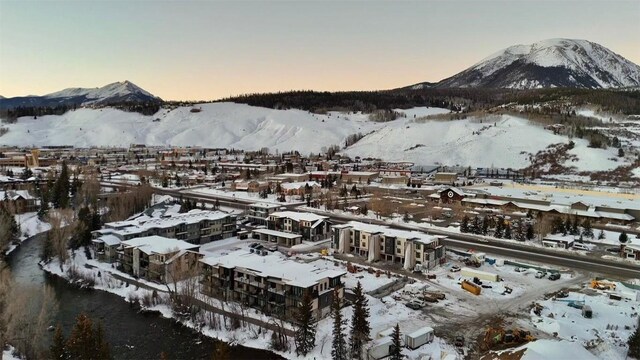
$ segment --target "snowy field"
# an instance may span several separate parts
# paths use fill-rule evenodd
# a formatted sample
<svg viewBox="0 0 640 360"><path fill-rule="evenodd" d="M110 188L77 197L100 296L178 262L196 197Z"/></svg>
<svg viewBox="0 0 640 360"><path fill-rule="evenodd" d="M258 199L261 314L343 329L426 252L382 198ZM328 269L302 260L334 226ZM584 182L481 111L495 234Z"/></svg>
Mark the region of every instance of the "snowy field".
<svg viewBox="0 0 640 360"><path fill-rule="evenodd" d="M284 204L277 200L276 194L269 194L266 199L260 198L259 194L245 191L234 191L204 187L185 191L185 193L209 195L214 195L218 197L230 200L248 200L262 203L279 204ZM286 196L287 204L293 203L304 204L305 202L299 200L299 196Z"/></svg>

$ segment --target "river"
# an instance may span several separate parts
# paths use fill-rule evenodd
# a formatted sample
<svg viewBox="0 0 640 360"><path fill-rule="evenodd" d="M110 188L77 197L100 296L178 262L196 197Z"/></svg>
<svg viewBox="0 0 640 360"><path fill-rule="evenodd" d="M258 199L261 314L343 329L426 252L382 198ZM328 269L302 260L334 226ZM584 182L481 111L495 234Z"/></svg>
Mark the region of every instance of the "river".
<svg viewBox="0 0 640 360"><path fill-rule="evenodd" d="M27 285L35 285L50 284L54 289L60 307L55 317L56 323L61 325L65 334L69 334L79 313L84 312L95 321L102 322L113 359L158 359L161 352L165 353L169 359L211 359L215 341L169 319L164 318L154 313L140 313L120 297L103 291L82 289L72 286L63 279L50 275L42 270L38 265L43 235L28 239L7 258L16 282ZM238 346L232 346L230 355L232 359L281 359L283 358L269 351Z"/></svg>

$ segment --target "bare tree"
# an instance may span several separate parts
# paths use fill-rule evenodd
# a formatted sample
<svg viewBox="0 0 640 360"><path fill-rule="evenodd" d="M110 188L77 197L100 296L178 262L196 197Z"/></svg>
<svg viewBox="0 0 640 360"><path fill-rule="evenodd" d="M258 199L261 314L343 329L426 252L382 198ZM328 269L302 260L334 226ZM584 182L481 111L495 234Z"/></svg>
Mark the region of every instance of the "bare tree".
<svg viewBox="0 0 640 360"><path fill-rule="evenodd" d="M48 236L55 254L57 255L60 262L60 266L61 270L69 256L68 253L68 247L69 239L77 228L77 225L74 219L72 210L68 209L60 209L56 211L50 211L48 217L48 221L51 226Z"/></svg>
<svg viewBox="0 0 640 360"><path fill-rule="evenodd" d="M53 289L47 285L40 288L31 286L20 286L16 284L8 285L8 291L2 309L3 340L11 344L23 355L29 359L46 358L46 342L33 340L44 339L47 329L50 325L57 310L58 305Z"/></svg>

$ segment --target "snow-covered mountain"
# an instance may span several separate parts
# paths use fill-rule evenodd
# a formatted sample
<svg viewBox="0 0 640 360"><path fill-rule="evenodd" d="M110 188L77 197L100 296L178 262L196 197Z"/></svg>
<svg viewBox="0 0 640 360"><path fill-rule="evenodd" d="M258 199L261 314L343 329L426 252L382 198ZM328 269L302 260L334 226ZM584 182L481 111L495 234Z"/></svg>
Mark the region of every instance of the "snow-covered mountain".
<svg viewBox="0 0 640 360"><path fill-rule="evenodd" d="M409 161L425 165L434 164L488 167L492 166L518 168L529 166L528 153L536 153L550 145L569 142L567 137L557 135L523 119L506 115L453 121L425 120L420 118L427 115L449 113L447 109L422 107L398 111L407 115L391 122L371 122L366 114L332 112L320 115L297 109L278 110L233 103L211 103L173 109L162 109L152 116L122 111L108 107L98 109L84 108L58 115L19 118L16 123L2 125L9 131L0 137L0 145L34 146L51 145L72 145L77 147L100 146L128 146L132 143L154 145L222 147L252 150L268 148L271 152L297 150L305 154L319 152L332 145L343 146L349 134L361 133L367 136L342 151L351 156L382 158L388 160ZM588 148L588 141L574 138L575 146L570 152L579 158L570 164L581 170L606 170L622 165L615 148L603 149Z"/></svg>
<svg viewBox="0 0 640 360"><path fill-rule="evenodd" d="M500 51L486 58L467 69L451 77L438 82L436 87L481 87L526 89L556 87L597 88L640 87L640 66L615 53L603 46L586 40L558 39L550 39L527 45L515 45ZM411 87L416 88L420 83Z"/></svg>
<svg viewBox="0 0 640 360"><path fill-rule="evenodd" d="M114 83L98 88L69 88L56 92L41 96L31 96L8 98L0 98L0 109L14 108L19 106L30 107L66 105L103 105L141 102L139 103L161 101L161 99L144 90L136 85L128 81Z"/></svg>

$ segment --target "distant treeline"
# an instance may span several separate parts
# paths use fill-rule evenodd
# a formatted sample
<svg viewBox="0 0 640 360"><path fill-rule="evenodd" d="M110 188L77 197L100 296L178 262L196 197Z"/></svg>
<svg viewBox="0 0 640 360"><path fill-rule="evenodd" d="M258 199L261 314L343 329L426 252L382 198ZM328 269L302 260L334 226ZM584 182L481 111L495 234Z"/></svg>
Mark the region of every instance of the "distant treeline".
<svg viewBox="0 0 640 360"><path fill-rule="evenodd" d="M71 110L75 110L81 107L79 104L64 105L50 106L21 106L10 109L0 109L0 119L9 123L14 122L17 118L27 116L36 118L41 116L50 115L62 115ZM162 104L161 102L146 102L142 103L136 102L121 102L117 103L101 104L97 106L87 106L96 108L111 107L119 109L123 111L140 113L144 115L153 115L161 108Z"/></svg>
<svg viewBox="0 0 640 360"><path fill-rule="evenodd" d="M472 111L486 109L508 103L531 104L552 101L565 100L577 105L590 103L601 107L603 111L627 114L640 114L640 91L575 89L569 88L540 89L528 90L481 88L437 88L415 89L405 88L387 91L321 92L311 91L295 91L271 93L256 93L227 98L219 100L277 109L300 109L318 113L334 110L345 111L359 111L371 113L377 110L403 109L422 106L439 107L457 111Z"/></svg>

